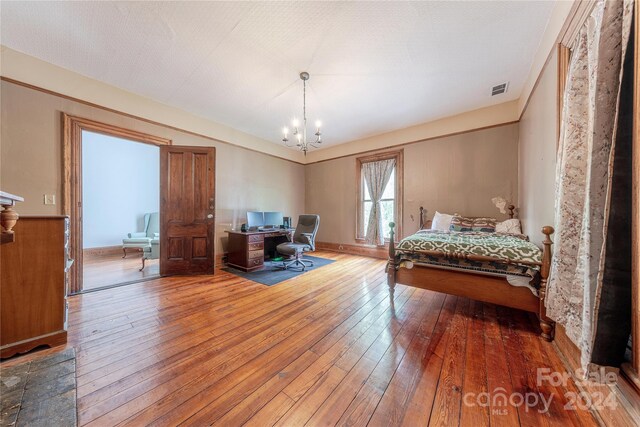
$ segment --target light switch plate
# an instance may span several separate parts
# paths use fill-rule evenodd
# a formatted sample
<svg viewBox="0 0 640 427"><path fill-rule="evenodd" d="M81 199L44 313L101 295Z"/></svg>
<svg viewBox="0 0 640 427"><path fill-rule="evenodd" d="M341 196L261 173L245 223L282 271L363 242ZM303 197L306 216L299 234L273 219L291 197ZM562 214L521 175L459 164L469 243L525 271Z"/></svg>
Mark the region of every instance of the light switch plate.
<svg viewBox="0 0 640 427"><path fill-rule="evenodd" d="M45 193L44 198L44 204L47 205L55 205L55 195L46 195Z"/></svg>

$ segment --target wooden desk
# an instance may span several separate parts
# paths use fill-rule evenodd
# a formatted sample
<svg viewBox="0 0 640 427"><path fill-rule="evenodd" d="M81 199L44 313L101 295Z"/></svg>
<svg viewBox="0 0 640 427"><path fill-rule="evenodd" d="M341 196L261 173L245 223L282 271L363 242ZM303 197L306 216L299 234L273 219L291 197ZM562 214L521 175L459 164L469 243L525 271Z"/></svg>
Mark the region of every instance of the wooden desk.
<svg viewBox="0 0 640 427"><path fill-rule="evenodd" d="M269 249L275 250L275 244L288 241L295 229L278 229L273 231L252 231L244 232L231 230L227 232L229 236L227 260L228 265L244 271L252 271L263 267L265 256L269 256ZM269 245L273 246L270 249Z"/></svg>

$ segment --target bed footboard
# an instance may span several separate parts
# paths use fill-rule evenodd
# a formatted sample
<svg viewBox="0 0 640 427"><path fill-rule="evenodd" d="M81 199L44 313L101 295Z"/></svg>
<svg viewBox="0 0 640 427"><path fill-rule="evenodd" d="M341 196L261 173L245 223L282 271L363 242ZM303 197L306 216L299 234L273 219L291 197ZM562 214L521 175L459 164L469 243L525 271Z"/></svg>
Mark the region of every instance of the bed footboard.
<svg viewBox="0 0 640 427"><path fill-rule="evenodd" d="M548 341L552 341L554 337L555 323L547 317L545 304L546 290L551 264L551 246L553 242L550 237L554 231L552 226L544 226L541 231L545 236L543 243L542 263L537 264L540 268L540 287L538 291L538 297L521 293L522 288L516 289L505 283L504 287L493 279L492 286L498 286L494 290L502 295L491 296L484 292L476 294L477 286L454 286L457 290L449 293L470 298L534 312L538 315L542 338ZM395 243L395 223L391 222L390 227L389 259L386 266L387 282L389 289L391 301L393 302L394 293L398 271L402 266L396 258ZM403 284L441 292L446 292L441 285L444 278L440 277L439 283L423 283L426 277L417 270L410 272L402 269ZM451 283L467 283L474 280L486 280L473 274L456 272L450 272ZM504 298L505 294L512 295L513 299ZM461 279L464 275L468 280ZM430 267L415 267L419 269ZM495 261L505 261L497 259Z"/></svg>

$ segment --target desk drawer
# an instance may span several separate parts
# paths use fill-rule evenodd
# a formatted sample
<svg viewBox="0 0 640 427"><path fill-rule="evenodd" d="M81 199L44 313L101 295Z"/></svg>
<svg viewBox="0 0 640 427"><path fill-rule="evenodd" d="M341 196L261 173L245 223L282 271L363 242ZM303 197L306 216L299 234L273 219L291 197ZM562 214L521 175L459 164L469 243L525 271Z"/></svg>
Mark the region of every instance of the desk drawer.
<svg viewBox="0 0 640 427"><path fill-rule="evenodd" d="M250 259L248 263L248 268L250 268L258 266L262 266L264 263L263 258L256 258L254 259Z"/></svg>
<svg viewBox="0 0 640 427"><path fill-rule="evenodd" d="M263 259L264 257L264 251L262 250L255 250L253 251L249 251L248 256L249 260L258 259Z"/></svg>
<svg viewBox="0 0 640 427"><path fill-rule="evenodd" d="M264 236L266 238L276 237L283 236L287 235L282 232L273 232L271 233L265 233Z"/></svg>
<svg viewBox="0 0 640 427"><path fill-rule="evenodd" d="M249 235L248 238L248 242L250 243L259 242L263 242L264 240L264 239L263 235L257 234L255 235Z"/></svg>
<svg viewBox="0 0 640 427"><path fill-rule="evenodd" d="M247 248L249 252L253 251L262 250L264 249L264 243L262 242L258 242L260 243L249 243L247 246Z"/></svg>

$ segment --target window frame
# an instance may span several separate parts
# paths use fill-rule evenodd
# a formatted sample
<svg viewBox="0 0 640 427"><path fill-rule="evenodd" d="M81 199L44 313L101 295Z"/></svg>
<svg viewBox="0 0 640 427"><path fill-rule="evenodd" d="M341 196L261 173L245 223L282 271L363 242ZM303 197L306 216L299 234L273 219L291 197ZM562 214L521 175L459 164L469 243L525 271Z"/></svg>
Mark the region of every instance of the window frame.
<svg viewBox="0 0 640 427"><path fill-rule="evenodd" d="M364 213L364 184L362 174L362 164L383 160L394 159L396 163L395 166L395 192L394 197L395 235L395 243L402 237L403 209L403 200L404 164L403 159L404 149L391 151L381 152L356 158L356 230L355 241L360 244L366 244L365 234ZM389 239L385 237L385 245L375 245L378 246L385 246L389 243Z"/></svg>

